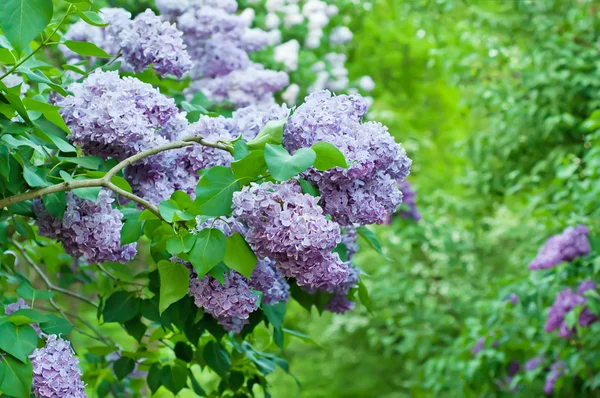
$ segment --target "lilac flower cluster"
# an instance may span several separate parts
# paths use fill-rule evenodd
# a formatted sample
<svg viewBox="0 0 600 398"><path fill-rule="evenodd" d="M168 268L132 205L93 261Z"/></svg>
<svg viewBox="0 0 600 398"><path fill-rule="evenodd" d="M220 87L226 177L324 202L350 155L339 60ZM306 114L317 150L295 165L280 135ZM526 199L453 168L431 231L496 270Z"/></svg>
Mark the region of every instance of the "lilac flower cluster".
<svg viewBox="0 0 600 398"><path fill-rule="evenodd" d="M519 298L517 294L516 293L512 293L508 298L503 301L506 303L510 302L514 306L518 305L519 301Z"/></svg>
<svg viewBox="0 0 600 398"><path fill-rule="evenodd" d="M125 26L120 35L120 47L127 64L132 66L133 70L137 72L142 71L153 63L154 70L161 75L171 74L181 78L192 66L192 62L182 38L182 33L175 26L163 21L148 8L144 13L139 14L131 23Z"/></svg>
<svg viewBox="0 0 600 398"><path fill-rule="evenodd" d="M359 247L357 237L358 239L356 228L353 226L347 226L342 229L341 238L341 243L346 246L346 251L347 261L351 261L354 256L358 251Z"/></svg>
<svg viewBox="0 0 600 398"><path fill-rule="evenodd" d="M544 388L544 393L550 395L554 393L555 389L556 382L564 373L566 366L565 362L561 361L554 363L551 367L550 371L547 376L545 381Z"/></svg>
<svg viewBox="0 0 600 398"><path fill-rule="evenodd" d="M484 349L484 346L486 341L486 337L480 337L482 338L478 339L475 345L472 349L471 351L472 355L476 355Z"/></svg>
<svg viewBox="0 0 600 398"><path fill-rule="evenodd" d="M280 301L287 302L290 295L290 289L289 285L279 270L276 269L276 263L268 258L264 258L259 260L251 275L249 285L253 289L263 292L262 302L267 305L273 305L279 303Z"/></svg>
<svg viewBox="0 0 600 398"><path fill-rule="evenodd" d="M545 360L545 356L539 356L531 359L526 362L524 367L526 371L533 371L537 369Z"/></svg>
<svg viewBox="0 0 600 398"><path fill-rule="evenodd" d="M72 132L71 141L75 144L80 145L86 154L106 158L111 157L122 160L136 153L167 142L168 141L155 132L166 125L169 120L178 114L178 110L173 99L168 98L150 85L133 78L120 78L117 72L105 72L98 70L91 74L81 83L74 83L68 87L74 94L57 100L57 105L61 106L60 113Z"/></svg>
<svg viewBox="0 0 600 398"><path fill-rule="evenodd" d="M270 121L283 121L289 115L290 111L285 105L273 105L267 106L251 105L234 111L232 117L232 135L237 136L242 135L245 140L250 140L256 137L262 128Z"/></svg>
<svg viewBox="0 0 600 398"><path fill-rule="evenodd" d="M32 392L36 397L47 398L86 398L85 387L81 379L81 372L78 366L78 359L76 358L69 342L55 335L49 335L46 344L43 348L36 348L29 357L32 363L33 371Z"/></svg>
<svg viewBox="0 0 600 398"><path fill-rule="evenodd" d="M211 276L206 276L200 280L194 275L190 280L189 293L194 299L196 305L205 309L205 311L217 318L222 317L233 317L243 319L247 319L250 313L257 309L256 302L258 297L251 291L245 278L234 270L224 275L224 283L222 284L217 280Z"/></svg>
<svg viewBox="0 0 600 398"><path fill-rule="evenodd" d="M321 141L330 142L343 152L348 163L348 169L337 167L322 173L313 168L306 172L307 178L318 187L321 194L321 204L326 213L341 225L381 223L389 216L401 202L402 195L395 181L402 181L409 174L411 163L403 148L397 144L384 126L375 122L362 123L362 118L367 110L367 103L362 96L332 96L329 91L320 91L309 95L301 106L297 108L286 124L284 131L284 145L291 152Z"/></svg>
<svg viewBox="0 0 600 398"><path fill-rule="evenodd" d="M570 262L576 258L587 255L591 249L590 243L588 239L589 229L583 225L566 228L562 233L555 235L549 238L539 251L535 258L531 261L528 267L531 270L537 270L553 268L562 262Z"/></svg>
<svg viewBox="0 0 600 398"><path fill-rule="evenodd" d="M57 219L48 213L40 200L35 200L33 204L37 218L38 234L61 241L67 253L76 258L82 256L91 263L114 261L125 263L133 259L136 253L136 242L123 246L119 245L122 226L122 214L111 206L114 199L111 191L102 188L95 203L92 201L81 199L71 192L66 193L67 206L62 220Z"/></svg>
<svg viewBox="0 0 600 398"><path fill-rule="evenodd" d="M124 69L138 72L153 64L156 72L162 75L172 74L180 78L192 68L192 62L182 38L182 32L178 31L175 26L163 21L149 9L132 20L129 12L116 8L102 9L102 16L109 24L107 28L90 26L83 21L79 21L71 26L65 37L70 40L91 42L114 56L121 50L124 61ZM80 56L64 46L60 47L68 60L79 60Z"/></svg>
<svg viewBox="0 0 600 398"><path fill-rule="evenodd" d="M334 313L342 314L355 308L355 303L347 298L347 296L351 289L356 287L360 277L360 269L351 267L348 275L345 281L340 285L336 287L330 300L326 305L325 309Z"/></svg>
<svg viewBox="0 0 600 398"><path fill-rule="evenodd" d="M587 299L583 294L588 290L596 290L596 284L591 281L584 281L579 286L577 292L573 292L570 288L565 289L559 293L549 312L545 327L545 332L551 332L558 329L560 337L565 338L572 337L575 333L575 328L570 328L567 324L565 316L577 306L585 306ZM592 313L586 305L583 309L579 316L578 322L581 326L586 327L597 321L598 317Z"/></svg>
<svg viewBox="0 0 600 398"><path fill-rule="evenodd" d="M266 70L261 65L251 62L249 53L260 50L270 44L270 34L259 29L251 29L247 20L241 15L235 15L237 8L237 1L202 1L192 2L188 1L177 4L166 0L158 1L157 6L165 16L176 23L183 33L183 38L194 65L191 75L194 80L186 92L190 97L200 90L211 100L219 103L227 101L233 103L237 108L255 104L274 104L273 93L282 89L290 83L286 73Z"/></svg>
<svg viewBox="0 0 600 398"><path fill-rule="evenodd" d="M403 203L409 207L409 210L400 210L399 213L401 217L408 219L412 219L418 222L422 218L416 204L416 191L412 189L411 184L406 181L402 181L400 184L400 189L402 193L403 197L402 199Z"/></svg>
<svg viewBox="0 0 600 398"><path fill-rule="evenodd" d="M317 203L319 199L302 193L301 188L295 181L277 184L268 182L260 184L253 183L233 195L233 215L243 221L249 227L245 238L258 256L273 259L285 277L295 278L299 286L306 286L310 288L331 291L345 281L349 273L349 266L341 261L338 254L330 252L340 241L340 230L337 224L328 220Z"/></svg>

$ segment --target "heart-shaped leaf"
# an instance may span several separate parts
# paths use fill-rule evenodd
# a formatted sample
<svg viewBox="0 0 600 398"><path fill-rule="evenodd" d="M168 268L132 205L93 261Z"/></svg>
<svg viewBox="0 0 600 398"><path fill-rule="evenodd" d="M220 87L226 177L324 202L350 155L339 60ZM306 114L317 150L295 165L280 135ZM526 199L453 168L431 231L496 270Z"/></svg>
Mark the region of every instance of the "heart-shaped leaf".
<svg viewBox="0 0 600 398"><path fill-rule="evenodd" d="M285 181L301 173L309 168L313 164L316 159L316 155L315 151L309 148L302 148L297 151L291 156L283 146L267 144L265 148L265 160L273 178L278 181Z"/></svg>
<svg viewBox="0 0 600 398"><path fill-rule="evenodd" d="M315 161L314 166L317 170L322 171L328 170L337 166L344 168L348 168L347 162L342 152L336 147L334 145L327 142L318 142L311 147L315 152L317 156Z"/></svg>
<svg viewBox="0 0 600 398"><path fill-rule="evenodd" d="M189 259L198 274L198 278L201 278L205 275L224 258L226 250L226 239L223 232L214 228L207 228L202 230L197 234L195 243L188 256Z"/></svg>

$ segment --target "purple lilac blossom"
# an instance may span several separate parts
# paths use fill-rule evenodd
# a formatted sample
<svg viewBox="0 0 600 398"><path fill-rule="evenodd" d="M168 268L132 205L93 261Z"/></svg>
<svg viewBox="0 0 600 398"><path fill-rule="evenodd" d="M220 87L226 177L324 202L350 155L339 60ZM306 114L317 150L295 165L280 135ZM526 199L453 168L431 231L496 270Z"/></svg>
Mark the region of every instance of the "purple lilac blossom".
<svg viewBox="0 0 600 398"><path fill-rule="evenodd" d="M123 29L119 35L121 50L125 61L132 67L135 72L140 72L152 64L155 71L161 75L171 74L180 78L193 66L182 37L182 32L168 22L162 20L149 9L142 13L137 15L134 20Z"/></svg>
<svg viewBox="0 0 600 398"><path fill-rule="evenodd" d="M301 148L311 146L315 143L323 141L331 143L341 150L350 166L346 169L338 167L322 172L312 168L305 173L307 179L317 186L321 194L321 204L326 213L341 225L383 223L388 215L394 212L396 207L401 203L402 195L395 181L401 181L409 174L411 163L403 148L395 142L385 126L375 122L362 123L362 118L367 110L367 103L362 96L332 96L329 91L319 91L309 95L288 120L284 130L284 146L292 153Z"/></svg>
<svg viewBox="0 0 600 398"><path fill-rule="evenodd" d="M8 316L12 315L15 312L22 309L27 309L32 308L27 304L26 304L25 300L21 298L20 297L17 301L17 302L6 305L5 310L5 315ZM36 331L37 335L41 337L43 334L40 328L37 324L33 323L29 325Z"/></svg>
<svg viewBox="0 0 600 398"><path fill-rule="evenodd" d="M472 348L471 352L474 356L476 355L484 349L485 341L486 343L486 339L485 337L481 337L476 343L476 345Z"/></svg>
<svg viewBox="0 0 600 398"><path fill-rule="evenodd" d="M583 225L566 228L563 232L557 235L551 236L541 248L536 256L530 263L528 267L531 270L537 270L553 268L562 262L569 262L578 257L582 257L588 254L591 249L590 243L588 239L589 229Z"/></svg>
<svg viewBox="0 0 600 398"><path fill-rule="evenodd" d="M580 286L576 294L569 288L563 290L558 295L549 311L545 327L545 332L551 332L558 329L560 337L565 338L571 337L576 333L575 328L570 328L567 324L566 317L568 313L578 306L585 306L579 316L578 322L580 326L586 327L597 321L598 317L591 312L589 308L585 305L587 302L587 298L583 294L586 290L595 289L595 284L585 280Z"/></svg>
<svg viewBox="0 0 600 398"><path fill-rule="evenodd" d="M337 286L332 297L325 307L326 310L334 313L343 314L346 312L354 309L355 303L347 298L347 296L351 289L357 287L360 276L360 269L351 267L350 272L343 284Z"/></svg>
<svg viewBox="0 0 600 398"><path fill-rule="evenodd" d="M331 291L346 280L349 272L348 266L341 261L338 254L330 252L341 240L339 226L326 218L317 203L319 199L302 193L300 185L293 181L279 184L268 182L260 184L253 183L233 195L233 216L244 221L248 228L246 239L258 257L267 257L275 261L279 270L288 278L295 278L299 286L309 286L310 288Z"/></svg>
<svg viewBox="0 0 600 398"><path fill-rule="evenodd" d="M408 219L412 219L418 222L422 218L416 204L416 191L412 189L411 184L403 180L400 184L400 189L403 195L402 200L403 204L407 205L410 208L407 210L400 210L399 213L401 217Z"/></svg>
<svg viewBox="0 0 600 398"><path fill-rule="evenodd" d="M287 73L259 68L254 64L243 70L236 70L223 76L212 78L204 78L192 83L188 92L192 94L200 89L210 100L219 103L225 101L229 101L239 108L249 106L253 104L270 105L274 103L273 93L285 88L289 83L289 78Z"/></svg>
<svg viewBox="0 0 600 398"><path fill-rule="evenodd" d="M121 246L122 215L117 209L113 209L111 205L114 200L112 192L106 189L101 189L96 202L79 198L71 192L67 192L66 197L67 206L62 221L49 214L40 200L34 200L33 205L37 218L38 234L61 241L66 252L75 258L82 256L90 263L98 263L110 261L125 263L133 259L136 253L136 242Z"/></svg>
<svg viewBox="0 0 600 398"><path fill-rule="evenodd" d="M32 391L36 397L47 398L82 398L87 397L84 384L81 378L81 371L78 366L78 359L76 358L69 342L55 335L49 335L46 344L43 348L36 348L29 357L32 363L33 373Z"/></svg>
<svg viewBox="0 0 600 398"><path fill-rule="evenodd" d="M231 270L230 272L225 274L223 284L211 276L205 276L199 281L197 277L192 274L189 287L189 293L194 299L196 305L205 309L205 311L217 318L222 317L234 317L242 319L247 319L250 313L257 309L256 301L258 297L250 289L247 282L247 279L235 271Z"/></svg>
<svg viewBox="0 0 600 398"><path fill-rule="evenodd" d="M73 134L69 137L73 143L81 146L86 154L106 158L111 157L122 160L139 152L168 142L155 131L163 127L179 113L173 99L167 98L151 85L130 77L121 79L117 72L105 72L98 70L91 74L81 83L74 83L68 87L75 94L58 100L57 105L61 106L60 112Z"/></svg>
<svg viewBox="0 0 600 398"><path fill-rule="evenodd" d="M508 298L503 301L506 303L511 302L513 306L516 306L519 302L519 298L517 294L516 293L512 293Z"/></svg>
<svg viewBox="0 0 600 398"><path fill-rule="evenodd" d="M249 320L231 316L221 316L216 318L217 322L226 330L237 334L241 332L245 325L249 324Z"/></svg>
<svg viewBox="0 0 600 398"><path fill-rule="evenodd" d="M550 371L547 376L545 381L544 388L544 393L548 395L553 394L555 390L555 386L556 382L564 373L566 365L564 361L560 361L554 363L551 367Z"/></svg>
<svg viewBox="0 0 600 398"><path fill-rule="evenodd" d="M527 361L524 366L526 371L533 371L537 369L545 360L545 357L542 355L533 358Z"/></svg>
<svg viewBox="0 0 600 398"><path fill-rule="evenodd" d="M351 261L354 256L357 252L359 248L356 227L352 226L347 226L342 228L341 237L341 243L346 246L346 251L347 261Z"/></svg>
<svg viewBox="0 0 600 398"><path fill-rule="evenodd" d="M263 127L270 121L283 121L289 114L290 110L284 105L279 105L273 104L271 105L252 105L235 110L232 115L232 132L234 136L242 135L245 140L250 140L256 137Z"/></svg>

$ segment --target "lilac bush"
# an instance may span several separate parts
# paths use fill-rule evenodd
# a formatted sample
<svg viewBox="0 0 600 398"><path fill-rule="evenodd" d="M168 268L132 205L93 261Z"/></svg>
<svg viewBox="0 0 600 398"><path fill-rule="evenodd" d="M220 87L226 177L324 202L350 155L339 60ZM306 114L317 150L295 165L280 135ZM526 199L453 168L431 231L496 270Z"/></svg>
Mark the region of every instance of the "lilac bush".
<svg viewBox="0 0 600 398"><path fill-rule="evenodd" d="M589 230L584 224L579 226L566 228L562 233L550 237L544 245L540 249L538 253L528 266L530 270L539 270L552 268L563 262L569 262L578 257L582 257L586 255L590 252L591 248L588 238Z"/></svg>
<svg viewBox="0 0 600 398"><path fill-rule="evenodd" d="M558 329L560 337L565 338L572 337L575 333L575 328L569 327L565 318L567 314L578 306L585 306L579 315L578 322L582 327L586 327L597 321L598 319L585 304L587 303L587 298L582 294L589 290L596 290L596 283L589 281L583 281L575 293L569 288L565 289L559 293L554 303L550 309L545 327L546 332L551 332Z"/></svg>

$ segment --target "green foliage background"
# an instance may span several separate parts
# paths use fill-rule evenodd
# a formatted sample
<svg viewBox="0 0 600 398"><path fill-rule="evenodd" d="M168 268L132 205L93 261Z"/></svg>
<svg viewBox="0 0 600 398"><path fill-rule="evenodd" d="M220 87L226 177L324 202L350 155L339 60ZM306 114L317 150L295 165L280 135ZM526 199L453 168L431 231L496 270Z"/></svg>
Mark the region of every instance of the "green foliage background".
<svg viewBox="0 0 600 398"><path fill-rule="evenodd" d="M543 331L547 310L560 290L586 279L595 279L600 263L593 255L573 266L564 265L552 271L532 274L526 267L546 238L573 224L587 224L595 237L598 232L600 152L595 112L600 100L600 57L597 46L599 23L598 5L591 1L544 0L540 1L456 1L378 0L372 9L353 20L354 41L348 64L353 78L370 74L377 83L371 118L386 124L399 142L403 142L415 164L411 176L424 219L418 223L396 219L391 228L382 228L377 232L391 261L387 262L366 249L356 261L366 273L374 309L372 316L363 308L344 316L308 314L299 308L288 313L286 323L308 329L320 346L295 344L287 348L291 367L302 386L278 373L270 378L275 385L273 396L327 397L504 396L510 388L498 386L511 359L521 363L541 353L549 360L565 359L570 371L556 386L563 386L558 396L593 396L599 384L597 343L591 338L598 328L580 332L582 349ZM517 396L541 396L546 371L520 373L514 382ZM474 359L471 350L478 338L492 335L500 346L492 348L490 338L483 352ZM515 307L503 301L513 292L520 296L520 304Z"/></svg>

